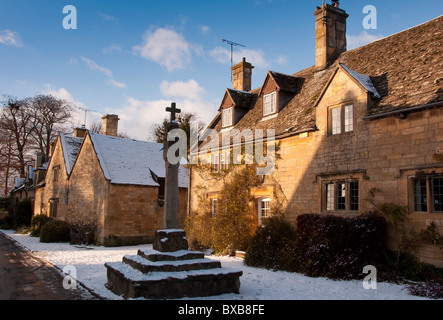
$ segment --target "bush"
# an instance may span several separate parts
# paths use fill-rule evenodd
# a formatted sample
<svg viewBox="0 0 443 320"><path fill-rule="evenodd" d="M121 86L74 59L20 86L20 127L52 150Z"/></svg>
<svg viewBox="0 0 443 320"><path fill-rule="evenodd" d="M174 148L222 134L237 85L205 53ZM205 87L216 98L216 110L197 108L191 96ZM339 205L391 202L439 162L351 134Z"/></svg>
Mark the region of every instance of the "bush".
<svg viewBox="0 0 443 320"><path fill-rule="evenodd" d="M362 270L365 265L380 265L383 261L384 253L387 250L385 246L386 232L386 222L384 218L374 213L348 218L329 215L300 215L297 219L297 246L299 253L303 258L302 262L301 269L306 275L313 276L324 276L332 278L349 279L354 278L361 274Z"/></svg>
<svg viewBox="0 0 443 320"><path fill-rule="evenodd" d="M244 260L245 264L249 266L260 267L270 269L293 271L293 262L296 256L296 254L294 250L296 238L296 232L293 226L279 217L272 217L264 221L264 225L258 228L255 234L250 241Z"/></svg>
<svg viewBox="0 0 443 320"><path fill-rule="evenodd" d="M23 200L18 203L16 211L14 215L14 228L17 229L18 227L22 227L24 226L29 227L31 224L32 214L33 216L32 209L32 204L31 200L27 199Z"/></svg>
<svg viewBox="0 0 443 320"><path fill-rule="evenodd" d="M96 225L95 223L87 224L80 221L76 222L71 225L70 238L70 244L94 244L95 241Z"/></svg>
<svg viewBox="0 0 443 320"><path fill-rule="evenodd" d="M40 242L48 243L53 242L69 242L70 240L71 225L65 221L57 220L52 220L43 225L40 232Z"/></svg>
<svg viewBox="0 0 443 320"><path fill-rule="evenodd" d="M0 229L9 230L13 228L14 226L14 220L12 216L8 214L4 214L4 215L0 217Z"/></svg>
<svg viewBox="0 0 443 320"><path fill-rule="evenodd" d="M43 214L39 214L32 217L31 224L31 236L39 236L41 231L41 228L48 222L52 220L53 219Z"/></svg>

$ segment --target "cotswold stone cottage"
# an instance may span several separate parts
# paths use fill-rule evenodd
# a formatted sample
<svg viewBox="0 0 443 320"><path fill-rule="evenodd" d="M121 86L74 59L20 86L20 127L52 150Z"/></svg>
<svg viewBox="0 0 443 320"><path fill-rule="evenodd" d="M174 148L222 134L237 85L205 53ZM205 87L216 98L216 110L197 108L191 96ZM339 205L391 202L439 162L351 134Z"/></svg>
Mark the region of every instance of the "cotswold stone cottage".
<svg viewBox="0 0 443 320"><path fill-rule="evenodd" d="M264 129L266 142L266 129L275 129L275 139L280 145L278 166L272 175L264 175L262 186L251 191L256 199L250 205L255 214L256 224L260 224L263 218L273 214L277 207L287 221L295 222L298 215L306 213L329 214L348 216L356 215L372 208L367 196L376 189L374 201L391 202L408 206L414 229L422 230L434 222L443 234L443 51L441 47L443 36L443 16L423 24L350 51L346 51L346 20L348 16L344 10L327 4L315 10L315 27L316 65L293 74L284 74L269 70L260 88L250 90L252 65L244 60L233 67L233 89L227 89L218 113L208 128L219 133L219 139L208 139L199 146L199 156L212 162L214 172L225 169L232 160L231 149L222 149L223 134L242 135L243 141L249 139L244 130ZM194 168L191 172L190 199L190 214L197 214L202 197L210 203L214 215L223 208L218 201L223 180L209 179ZM436 246L422 245L417 253L421 260L443 267L443 252Z"/></svg>
<svg viewBox="0 0 443 320"><path fill-rule="evenodd" d="M152 242L156 230L163 228L164 212L163 208L165 166L163 157L162 144L139 141L117 137L117 125L118 117L114 115L105 115L103 126L103 135L93 133L84 129L76 129L74 138L60 133L55 144L48 166L44 183L40 183L36 191L34 214L44 214L58 219L72 222L97 223L96 243L108 246L134 244ZM185 168L181 167L179 173L179 219L182 226L186 217L187 190L188 178Z"/></svg>

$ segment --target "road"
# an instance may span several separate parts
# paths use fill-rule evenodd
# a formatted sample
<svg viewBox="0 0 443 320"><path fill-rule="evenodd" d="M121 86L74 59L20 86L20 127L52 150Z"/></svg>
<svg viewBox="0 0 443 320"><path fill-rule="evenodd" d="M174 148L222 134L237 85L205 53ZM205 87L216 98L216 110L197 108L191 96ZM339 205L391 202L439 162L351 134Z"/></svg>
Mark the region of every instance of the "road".
<svg viewBox="0 0 443 320"><path fill-rule="evenodd" d="M67 290L63 288L63 275L54 267L45 261L34 256L22 248L17 245L0 232L0 300L93 300L96 298L78 284L77 289L71 289Z"/></svg>

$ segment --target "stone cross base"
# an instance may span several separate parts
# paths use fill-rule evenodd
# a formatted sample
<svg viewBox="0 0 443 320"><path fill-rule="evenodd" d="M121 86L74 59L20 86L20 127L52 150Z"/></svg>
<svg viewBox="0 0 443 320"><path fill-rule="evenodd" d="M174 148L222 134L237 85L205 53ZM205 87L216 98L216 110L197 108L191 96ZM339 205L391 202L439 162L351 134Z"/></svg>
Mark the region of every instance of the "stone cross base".
<svg viewBox="0 0 443 320"><path fill-rule="evenodd" d="M243 271L227 268L222 268L220 261L204 258L203 252L189 251L184 229L166 229L157 231L152 250L139 250L137 255L126 255L121 262L106 263L108 281L106 287L118 295L122 295L125 299L143 297L150 299L163 299L187 297L199 297L217 295L228 293L239 293L240 283L240 277Z"/></svg>

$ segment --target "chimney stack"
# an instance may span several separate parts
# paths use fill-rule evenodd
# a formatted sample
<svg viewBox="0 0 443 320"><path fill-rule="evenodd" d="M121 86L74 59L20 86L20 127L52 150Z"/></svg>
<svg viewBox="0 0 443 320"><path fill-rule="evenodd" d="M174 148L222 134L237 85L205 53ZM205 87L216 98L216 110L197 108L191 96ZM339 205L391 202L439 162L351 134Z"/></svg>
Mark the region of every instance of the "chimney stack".
<svg viewBox="0 0 443 320"><path fill-rule="evenodd" d="M252 70L254 67L248 62L245 61L247 60L243 57L243 61L233 66L231 69L233 73L233 89L243 91L249 91L251 90L252 82Z"/></svg>
<svg viewBox="0 0 443 320"><path fill-rule="evenodd" d="M103 135L115 136L116 137L118 133L118 121L120 120L117 115L107 114L102 117L103 121Z"/></svg>
<svg viewBox="0 0 443 320"><path fill-rule="evenodd" d="M83 124L82 127L80 127L74 128L74 136L77 137L81 138L85 137L87 130Z"/></svg>
<svg viewBox="0 0 443 320"><path fill-rule="evenodd" d="M346 12L338 7L338 1L333 1L334 5L332 6L328 4L318 7L314 13L316 24L315 23L316 39L315 43L316 49L316 66L318 70L323 70L331 63L335 61L339 56L339 55L347 50L346 37L346 20L349 16Z"/></svg>

